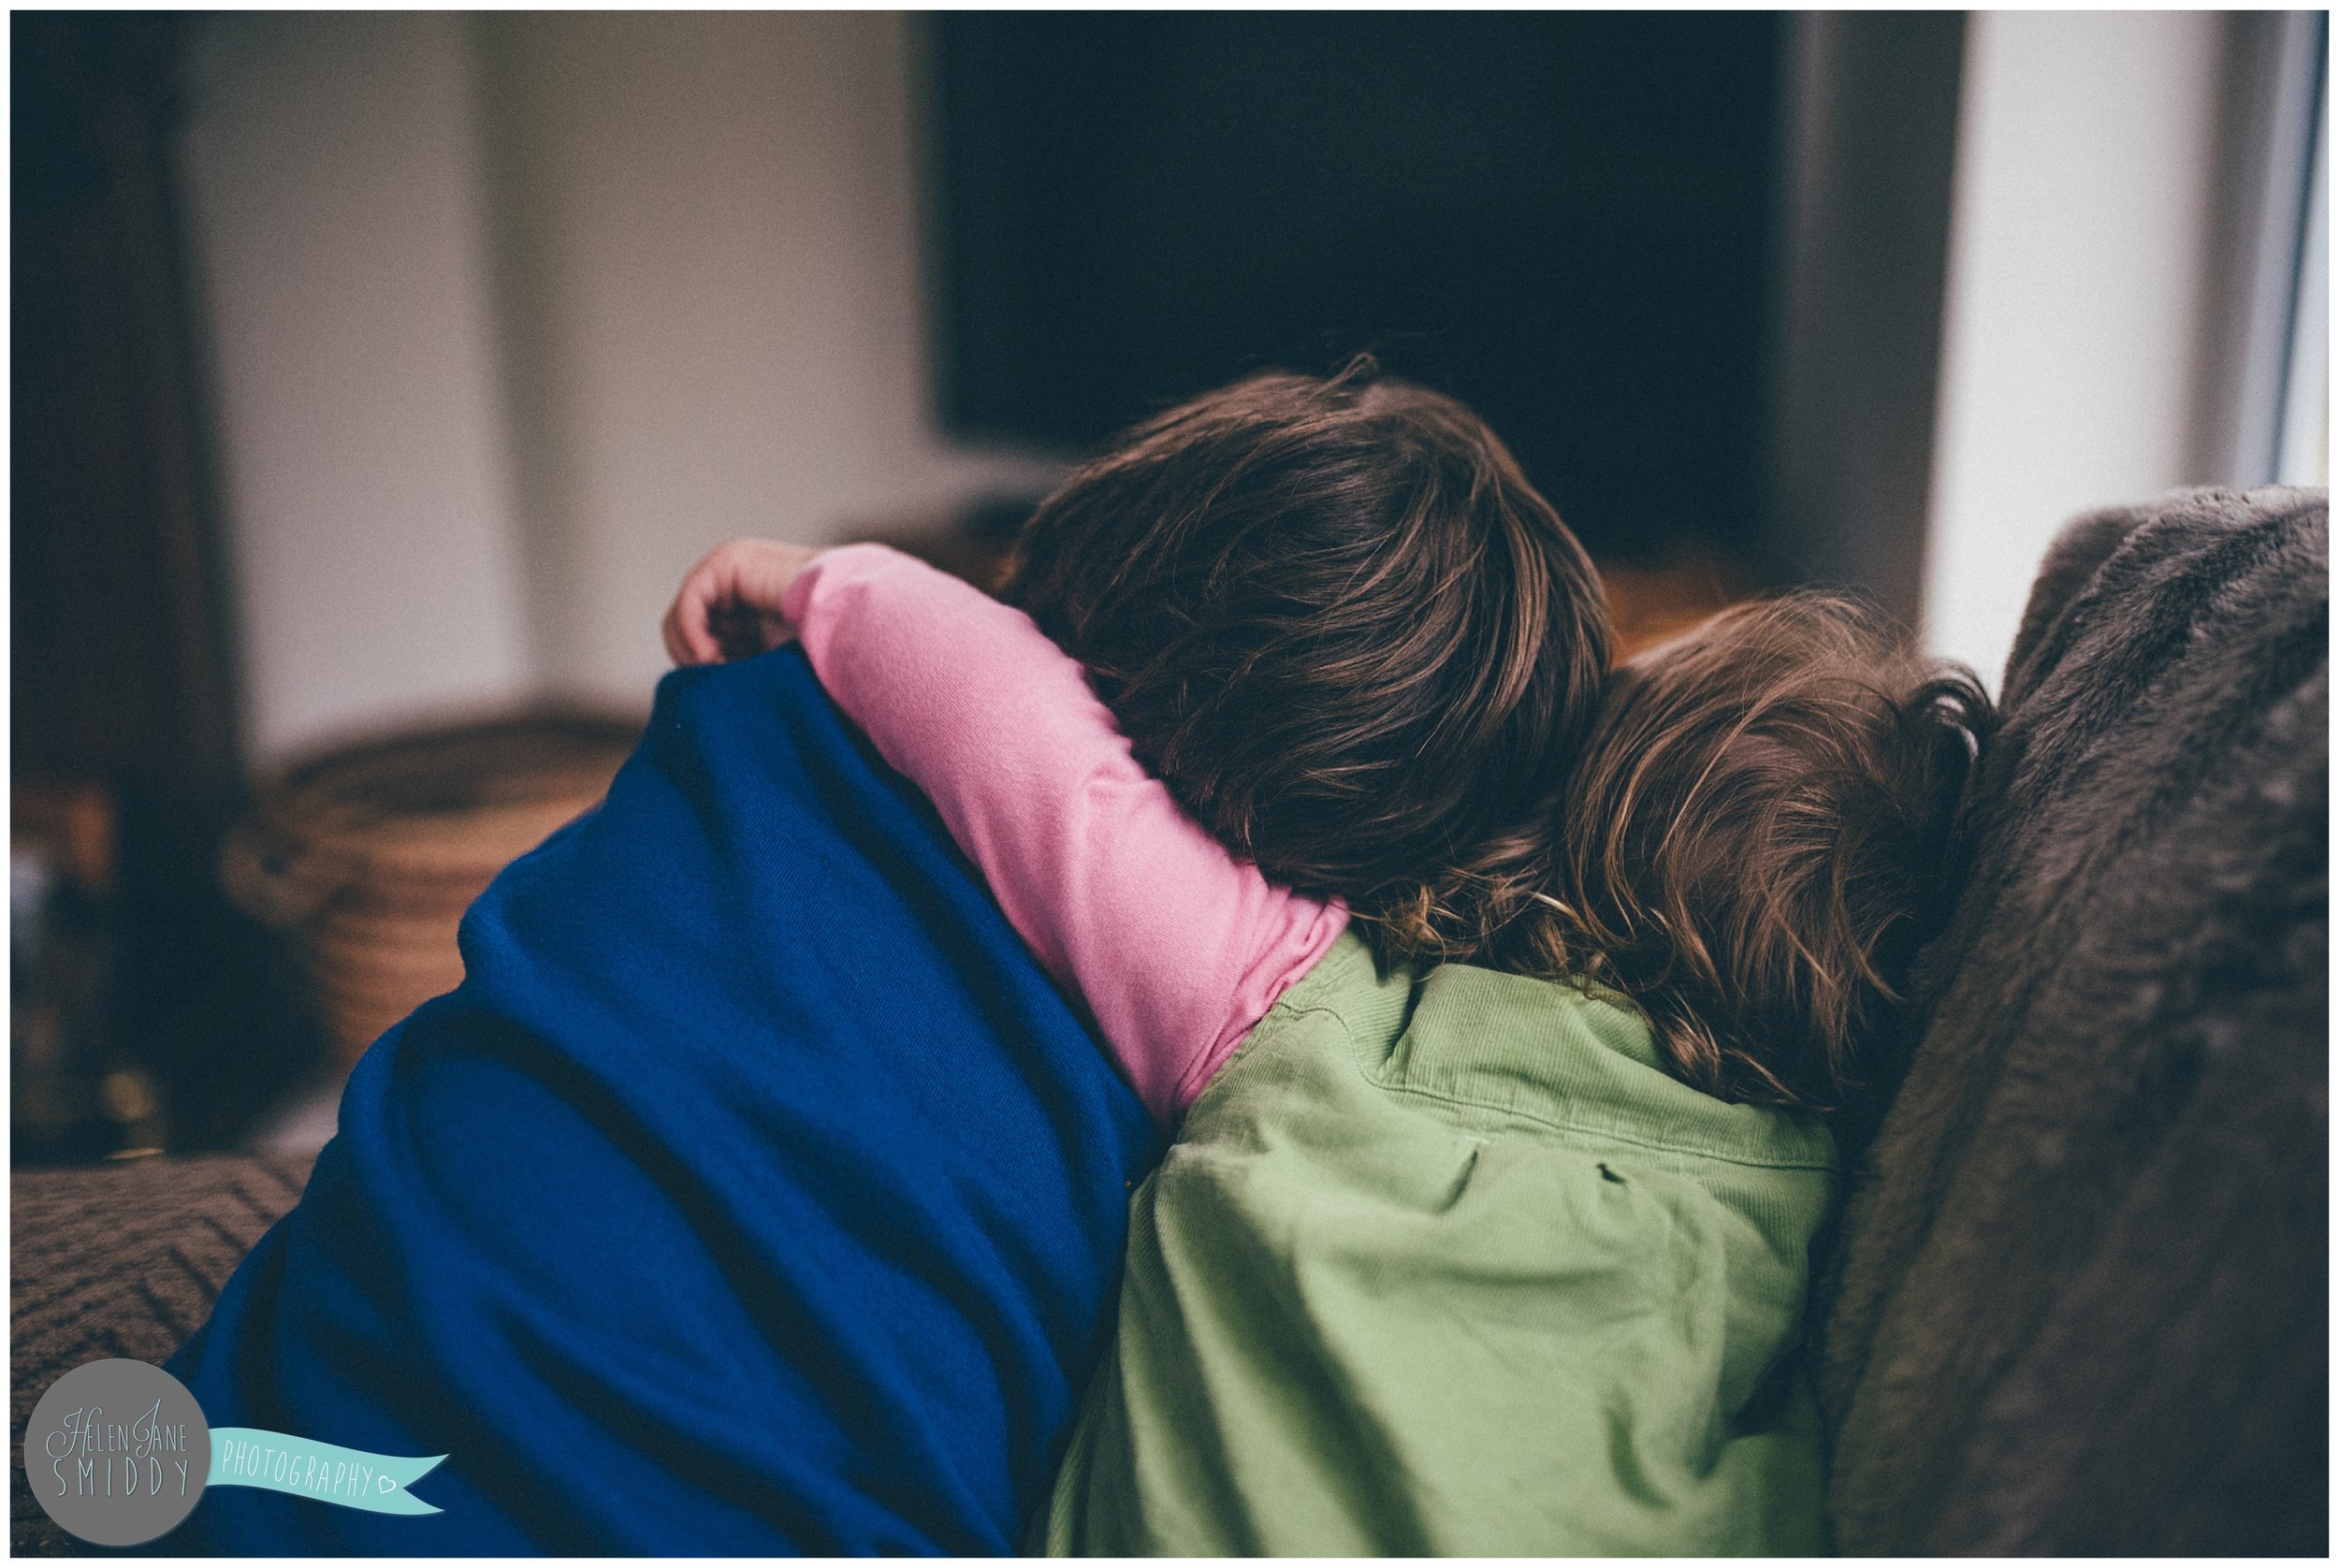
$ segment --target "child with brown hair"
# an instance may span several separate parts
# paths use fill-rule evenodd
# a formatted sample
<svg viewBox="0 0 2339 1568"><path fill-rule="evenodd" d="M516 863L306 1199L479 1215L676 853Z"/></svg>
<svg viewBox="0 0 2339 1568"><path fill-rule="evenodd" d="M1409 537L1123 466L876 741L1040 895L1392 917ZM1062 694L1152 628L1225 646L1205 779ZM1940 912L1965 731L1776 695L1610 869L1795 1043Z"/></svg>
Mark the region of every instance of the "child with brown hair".
<svg viewBox="0 0 2339 1568"><path fill-rule="evenodd" d="M1516 837L1549 812L1596 705L1610 646L1608 617L1590 559L1493 432L1461 404L1356 361L1335 377L1260 373L1148 420L1058 486L1020 534L1004 595L1022 616L879 546L824 552L755 540L720 546L691 571L666 618L664 638L678 664L760 652L800 629L823 684L893 764L927 791L1042 964L1085 1002L1148 1105L1166 1124L1274 999L1354 920L1403 951L1460 951L1488 921L1476 887L1440 891L1448 866L1479 845ZM1184 951L1188 963L1132 980L1114 964L1084 965L1089 950ZM1232 850L1260 874L1237 890L1210 875L1166 876L1181 853L1214 871ZM1048 913L1068 890L1111 917L1109 931ZM848 694L862 680L902 696L912 707L880 716ZM1062 666L1061 647L1087 668L1087 686L1031 670L1035 648ZM1216 1010L1206 1038L1187 1037L1193 1015ZM1090 855L1084 848L1134 844L1145 853Z"/></svg>
<svg viewBox="0 0 2339 1568"><path fill-rule="evenodd" d="M1052 1549L1106 1553L1799 1552L1822 1546L1819 1437L1796 1354L1810 1242L1829 1204L1833 1143L1811 1111L1841 1104L1930 919L1958 787L1988 713L1978 687L1908 659L1854 612L1809 598L1726 614L1603 680L1605 634L1589 574L1520 580L1581 558L1482 426L1444 399L1357 378L1256 380L1169 414L1067 484L1026 530L1010 589L1027 616L883 550L728 545L692 573L668 623L678 660L716 657L715 623L745 610L753 645L792 628L837 704L927 792L1045 965L1086 1000L1111 1050L1178 1140L1134 1197L1117 1337L1066 1456L1046 1534ZM1380 501L1329 528L1308 507L1377 471ZM1317 409L1382 406L1326 457Z"/></svg>

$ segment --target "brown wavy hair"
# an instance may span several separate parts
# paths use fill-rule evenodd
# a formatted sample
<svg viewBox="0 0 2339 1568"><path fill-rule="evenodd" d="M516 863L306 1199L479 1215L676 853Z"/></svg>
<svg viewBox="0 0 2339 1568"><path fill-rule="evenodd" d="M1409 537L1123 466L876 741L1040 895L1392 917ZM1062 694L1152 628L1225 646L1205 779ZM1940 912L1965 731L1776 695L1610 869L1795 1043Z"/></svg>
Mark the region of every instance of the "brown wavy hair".
<svg viewBox="0 0 2339 1568"><path fill-rule="evenodd" d="M1441 951L1472 944L1487 917L1467 893L1431 898L1442 871L1549 813L1595 709L1610 650L1609 618L1597 574L1578 543L1487 424L1455 399L1386 375L1362 358L1328 379L1276 371L1254 375L1144 421L1050 495L1020 533L1002 594L1082 664L1143 763L1218 840L1283 884L1344 899L1404 951Z"/></svg>
<svg viewBox="0 0 2339 1568"><path fill-rule="evenodd" d="M1720 1098L1825 1112L1843 1110L1875 1077L1869 1058L1887 1041L1918 948L1944 923L1958 879L1965 782L1997 722L1988 696L1968 670L1912 655L1868 608L1809 591L1735 607L1617 669L1565 803L1543 835L1508 840L1451 875L1494 920L1478 956L1502 967L1601 985L1628 996L1650 1020L1661 1049L1679 1079Z"/></svg>

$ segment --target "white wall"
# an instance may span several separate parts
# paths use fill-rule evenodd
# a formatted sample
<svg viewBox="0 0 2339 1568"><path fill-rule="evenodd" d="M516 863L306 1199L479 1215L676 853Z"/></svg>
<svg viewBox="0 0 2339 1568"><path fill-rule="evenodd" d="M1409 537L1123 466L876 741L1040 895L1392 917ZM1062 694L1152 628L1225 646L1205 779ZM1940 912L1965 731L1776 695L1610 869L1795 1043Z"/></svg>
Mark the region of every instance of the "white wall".
<svg viewBox="0 0 2339 1568"><path fill-rule="evenodd" d="M1926 641L1936 651L1968 661L1996 687L2039 562L2059 526L2077 511L2146 499L2185 481L2199 378L2196 357L2212 204L2221 21L2207 13L1975 12L1968 23L1924 601Z"/></svg>
<svg viewBox="0 0 2339 1568"><path fill-rule="evenodd" d="M1030 476L1033 463L957 449L940 438L930 417L913 128L913 37L905 16L867 13L519 14L480 19L506 327L537 623L550 673L584 691L638 699L664 666L656 625L682 572L713 544L746 533L814 541L963 500L995 479Z"/></svg>
<svg viewBox="0 0 2339 1568"><path fill-rule="evenodd" d="M534 678L520 610L523 593L487 296L470 59L461 18L435 15L245 13L210 18L194 46L182 178L217 418L251 752L264 763L329 735L443 709L508 700Z"/></svg>
<svg viewBox="0 0 2339 1568"><path fill-rule="evenodd" d="M643 707L664 665L657 624L679 575L708 546L744 532L817 541L949 508L996 484L1045 483L1048 463L951 444L931 421L921 263L912 23L900 14L349 14L214 16L197 33L183 172L226 470L225 497L254 754L264 765L322 738L554 691Z"/></svg>

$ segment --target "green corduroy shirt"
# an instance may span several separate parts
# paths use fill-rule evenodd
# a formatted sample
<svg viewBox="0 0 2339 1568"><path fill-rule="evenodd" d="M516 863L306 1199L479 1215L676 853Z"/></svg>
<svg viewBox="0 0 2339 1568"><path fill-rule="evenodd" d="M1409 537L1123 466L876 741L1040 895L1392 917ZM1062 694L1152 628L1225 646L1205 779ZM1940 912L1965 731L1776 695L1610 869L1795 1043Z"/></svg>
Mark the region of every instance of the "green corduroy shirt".
<svg viewBox="0 0 2339 1568"><path fill-rule="evenodd" d="M1586 989L1460 965L1384 972L1352 934L1279 1001L1194 1104L1163 1166L1135 1191L1115 1343L1087 1393L1045 1524L1051 1552L1102 1554L1800 1554L1823 1549L1823 1465L1816 1411L1797 1352L1810 1245L1829 1202L1834 1147L1825 1129L1786 1112L1716 1101L1663 1073L1645 1020L1628 1005Z"/></svg>

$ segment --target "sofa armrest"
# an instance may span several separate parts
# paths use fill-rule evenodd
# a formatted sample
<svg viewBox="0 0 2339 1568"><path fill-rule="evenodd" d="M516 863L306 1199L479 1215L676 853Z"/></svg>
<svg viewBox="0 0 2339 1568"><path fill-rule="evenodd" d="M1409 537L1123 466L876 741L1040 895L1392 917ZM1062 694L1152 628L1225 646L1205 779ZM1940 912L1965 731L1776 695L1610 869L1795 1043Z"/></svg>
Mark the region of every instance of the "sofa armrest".
<svg viewBox="0 0 2339 1568"><path fill-rule="evenodd" d="M11 1173L11 1430L21 1435L39 1397L57 1377L88 1361L117 1357L160 1363L207 1318L222 1285L262 1234L298 1201L314 1157L306 1154L190 1156ZM50 1520L30 1492L20 1448L11 1447L12 1548L16 1555L67 1555L79 1545Z"/></svg>

